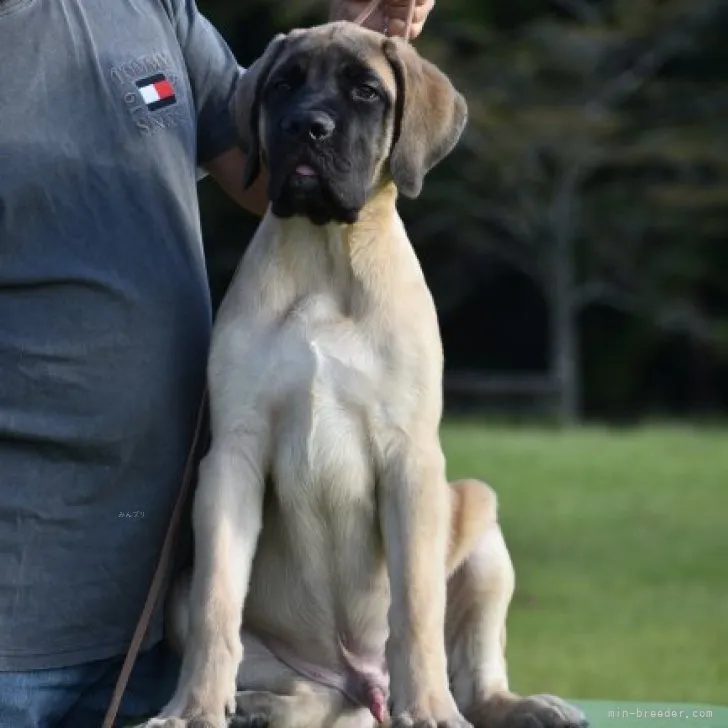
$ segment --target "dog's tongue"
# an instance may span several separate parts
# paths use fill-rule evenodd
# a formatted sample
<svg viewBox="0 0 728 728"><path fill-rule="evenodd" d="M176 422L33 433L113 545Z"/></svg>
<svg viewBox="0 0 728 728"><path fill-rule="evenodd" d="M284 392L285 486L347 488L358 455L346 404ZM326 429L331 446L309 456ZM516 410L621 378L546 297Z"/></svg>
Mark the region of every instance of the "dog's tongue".
<svg viewBox="0 0 728 728"><path fill-rule="evenodd" d="M312 177L317 175L314 169L308 165L304 164L300 164L295 168L295 172L301 176Z"/></svg>

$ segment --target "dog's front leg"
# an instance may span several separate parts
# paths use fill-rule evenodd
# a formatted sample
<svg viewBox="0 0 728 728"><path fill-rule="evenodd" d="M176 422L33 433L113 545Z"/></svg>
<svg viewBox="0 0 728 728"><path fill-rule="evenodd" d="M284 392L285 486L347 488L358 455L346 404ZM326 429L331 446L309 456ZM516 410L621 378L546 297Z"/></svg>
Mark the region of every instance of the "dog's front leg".
<svg viewBox="0 0 728 728"><path fill-rule="evenodd" d="M389 619L390 632L387 644L387 661L391 676L393 719L396 728L462 728L468 724L459 713L449 688L444 633L446 601L446 566L450 520L450 489L446 481L444 457L437 441L422 444L408 440L396 448L386 464L379 485L380 517L391 591Z"/></svg>
<svg viewBox="0 0 728 728"><path fill-rule="evenodd" d="M200 477L193 510L195 552L189 606L189 628L177 690L163 716L181 718L188 725L222 728L226 725L226 712L234 712L237 671L242 658L241 629L243 607L247 591L253 558L262 524L264 480L263 437L257 432L241 433L239 428L233 437L220 437L200 465Z"/></svg>

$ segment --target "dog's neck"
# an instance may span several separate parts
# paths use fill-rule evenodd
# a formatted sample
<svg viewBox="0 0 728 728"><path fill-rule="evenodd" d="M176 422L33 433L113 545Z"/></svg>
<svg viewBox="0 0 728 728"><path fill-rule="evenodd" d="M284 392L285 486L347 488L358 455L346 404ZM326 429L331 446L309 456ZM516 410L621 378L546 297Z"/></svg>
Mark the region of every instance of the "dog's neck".
<svg viewBox="0 0 728 728"><path fill-rule="evenodd" d="M384 183L372 192L356 223L349 225L335 223L319 226L302 217L276 218L269 212L263 225L268 227L266 238L279 250L281 263L296 282L295 287L299 292L307 290L312 293L329 292L342 302L342 307L350 311L384 304L384 299L393 294L401 283L413 275L421 277L421 271L396 208L397 190L392 183Z"/></svg>
<svg viewBox="0 0 728 728"><path fill-rule="evenodd" d="M398 218L396 207L397 190L393 183L387 182L376 187L370 194L355 223L349 224L333 222L323 225L315 225L306 218L299 216L283 219L275 217L276 237L283 245L300 245L302 240L316 241L319 246L328 247L334 255L338 251L346 256L355 255L358 248L376 243L379 238L378 232L391 229L392 222Z"/></svg>

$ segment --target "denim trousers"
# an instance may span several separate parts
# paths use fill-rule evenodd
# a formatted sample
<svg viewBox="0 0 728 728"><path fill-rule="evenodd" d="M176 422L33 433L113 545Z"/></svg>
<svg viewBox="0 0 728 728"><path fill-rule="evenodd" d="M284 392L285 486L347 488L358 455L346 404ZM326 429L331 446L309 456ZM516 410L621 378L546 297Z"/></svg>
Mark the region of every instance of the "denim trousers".
<svg viewBox="0 0 728 728"><path fill-rule="evenodd" d="M0 672L0 728L100 728L113 692L124 658L119 657L56 669L44 669L16 672ZM131 675L118 715L115 728L126 728L140 722L158 712L171 697L174 690L180 662L163 641L139 655Z"/></svg>

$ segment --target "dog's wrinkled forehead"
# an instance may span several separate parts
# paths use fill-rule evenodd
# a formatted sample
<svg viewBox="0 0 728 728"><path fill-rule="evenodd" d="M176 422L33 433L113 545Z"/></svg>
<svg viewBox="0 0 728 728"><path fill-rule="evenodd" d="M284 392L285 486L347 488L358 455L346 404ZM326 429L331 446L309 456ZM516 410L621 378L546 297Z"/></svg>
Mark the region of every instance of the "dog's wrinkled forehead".
<svg viewBox="0 0 728 728"><path fill-rule="evenodd" d="M353 34L350 25L336 23L318 28L294 31L288 34L285 46L269 74L267 83L275 83L278 78L287 74L300 74L311 89L325 85L337 79L363 80L367 75L376 77L392 102L396 94L396 82L392 68L384 53L382 35L360 28Z"/></svg>

